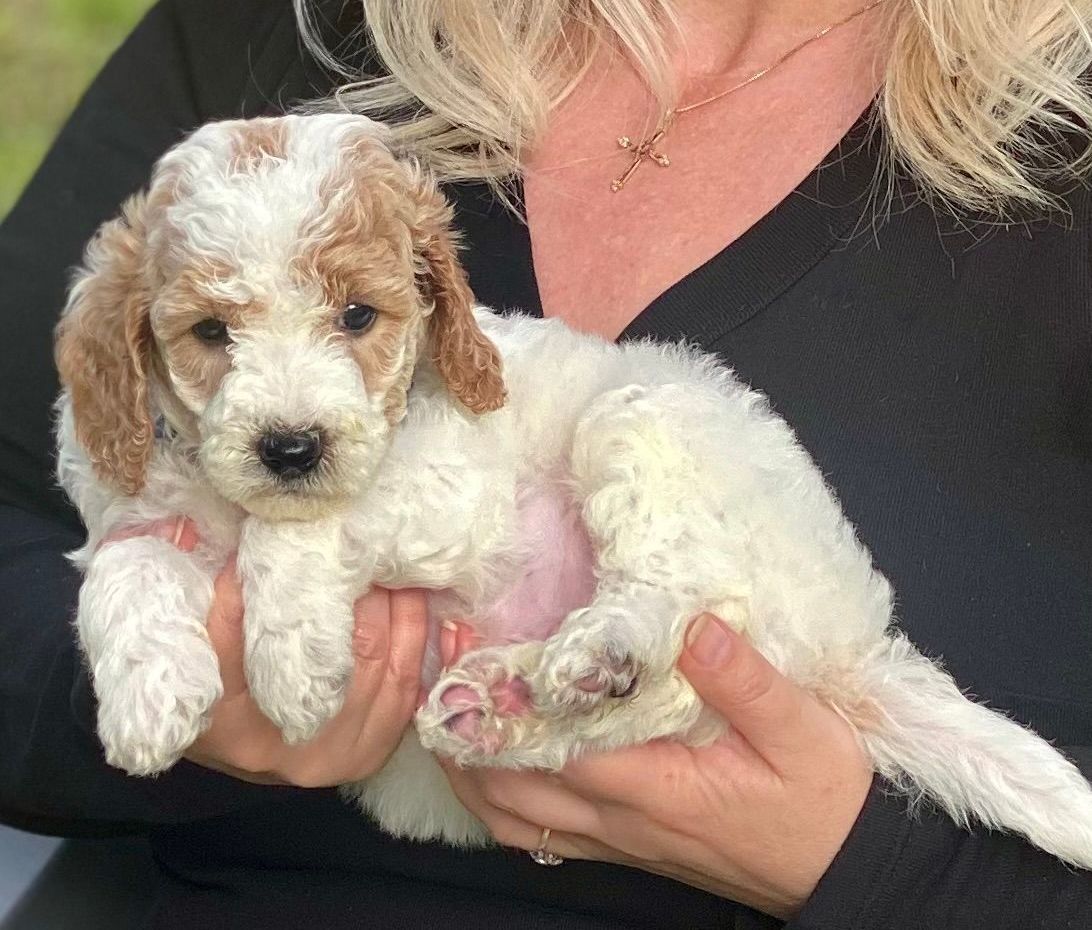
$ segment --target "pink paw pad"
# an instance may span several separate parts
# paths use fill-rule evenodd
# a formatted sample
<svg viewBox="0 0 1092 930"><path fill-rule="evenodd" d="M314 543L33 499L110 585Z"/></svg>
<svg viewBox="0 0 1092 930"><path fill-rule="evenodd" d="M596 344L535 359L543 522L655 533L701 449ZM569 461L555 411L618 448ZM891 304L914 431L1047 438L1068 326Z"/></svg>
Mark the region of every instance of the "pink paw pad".
<svg viewBox="0 0 1092 930"><path fill-rule="evenodd" d="M524 679L517 677L511 679L507 679L491 688L490 693L493 699L495 711L499 714L507 716L521 716L529 712L533 703L529 684Z"/></svg>
<svg viewBox="0 0 1092 930"><path fill-rule="evenodd" d="M565 711L589 711L601 706L608 700L624 700L632 697L638 691L640 670L637 662L628 654L616 655L607 650L590 651L583 661L569 659L555 674L555 683L550 685L558 708Z"/></svg>
<svg viewBox="0 0 1092 930"><path fill-rule="evenodd" d="M446 689L441 696L441 702L447 707L467 706L465 710L454 714L446 720L444 725L452 732L464 740L473 741L479 736L484 713L480 707L478 694L471 687L456 685Z"/></svg>
<svg viewBox="0 0 1092 930"><path fill-rule="evenodd" d="M499 732L492 732L493 727L486 727L486 711L476 690L466 685L453 685L444 690L440 698L441 703L454 712L443 722L447 730L466 742L474 744L480 751L494 754L502 748L503 738ZM517 677L503 680L491 686L489 692L492 705L490 712L496 716L519 716L529 712L533 704L529 685L524 679Z"/></svg>
<svg viewBox="0 0 1092 930"><path fill-rule="evenodd" d="M602 691L606 688L607 684L606 680L599 674L590 674L580 679L575 682L576 687L585 692L590 693L598 693Z"/></svg>
<svg viewBox="0 0 1092 930"><path fill-rule="evenodd" d="M451 707L456 705L465 703L470 704L477 703L479 699L476 691L468 686L460 685L453 685L445 690L441 696L441 702L447 707Z"/></svg>
<svg viewBox="0 0 1092 930"><path fill-rule="evenodd" d="M480 735L481 725L484 714L481 710L467 710L454 715L445 722L445 726L456 735L467 742L474 742Z"/></svg>

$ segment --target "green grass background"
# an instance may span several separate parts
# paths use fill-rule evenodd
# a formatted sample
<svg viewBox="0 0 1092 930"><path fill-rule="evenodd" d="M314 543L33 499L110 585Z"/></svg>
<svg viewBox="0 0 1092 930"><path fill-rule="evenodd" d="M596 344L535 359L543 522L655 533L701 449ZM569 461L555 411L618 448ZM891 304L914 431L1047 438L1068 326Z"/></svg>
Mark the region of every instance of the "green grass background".
<svg viewBox="0 0 1092 930"><path fill-rule="evenodd" d="M4 216L40 161L54 135L104 61L151 4L153 0L0 0L0 217Z"/></svg>

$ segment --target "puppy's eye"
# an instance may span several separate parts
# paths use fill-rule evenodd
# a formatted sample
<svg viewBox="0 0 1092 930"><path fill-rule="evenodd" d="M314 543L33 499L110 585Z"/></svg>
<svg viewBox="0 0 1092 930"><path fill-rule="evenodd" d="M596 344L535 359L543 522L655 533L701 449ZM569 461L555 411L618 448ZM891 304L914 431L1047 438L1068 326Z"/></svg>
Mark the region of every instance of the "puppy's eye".
<svg viewBox="0 0 1092 930"><path fill-rule="evenodd" d="M202 341L212 344L226 344L229 340L226 323L216 318L205 318L191 327L191 331Z"/></svg>
<svg viewBox="0 0 1092 930"><path fill-rule="evenodd" d="M377 312L375 308L367 304L356 302L350 302L346 307L340 319L340 326L347 331L354 333L359 333L368 329L376 320Z"/></svg>

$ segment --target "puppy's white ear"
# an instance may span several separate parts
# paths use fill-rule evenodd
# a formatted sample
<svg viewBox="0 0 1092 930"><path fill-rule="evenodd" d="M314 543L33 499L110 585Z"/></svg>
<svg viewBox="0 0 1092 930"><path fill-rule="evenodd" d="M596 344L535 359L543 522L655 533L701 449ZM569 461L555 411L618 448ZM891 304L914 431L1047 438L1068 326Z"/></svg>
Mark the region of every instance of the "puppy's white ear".
<svg viewBox="0 0 1092 930"><path fill-rule="evenodd" d="M424 225L421 252L426 267L425 284L434 305L428 326L432 360L451 393L472 412L483 413L503 407L506 397L501 359L498 350L479 328L473 314L474 300L466 274L457 257L457 241L450 228L450 208L434 188L422 212L430 219Z"/></svg>
<svg viewBox="0 0 1092 930"><path fill-rule="evenodd" d="M77 437L100 477L128 494L137 494L144 485L146 468L154 444L154 426L149 405L148 379L153 340L149 318L150 296L143 272L145 242L143 216L146 204L145 195L136 195L125 204L120 217L103 225L87 248L83 269L71 290L67 305L56 330L55 357L61 381L71 398Z"/></svg>

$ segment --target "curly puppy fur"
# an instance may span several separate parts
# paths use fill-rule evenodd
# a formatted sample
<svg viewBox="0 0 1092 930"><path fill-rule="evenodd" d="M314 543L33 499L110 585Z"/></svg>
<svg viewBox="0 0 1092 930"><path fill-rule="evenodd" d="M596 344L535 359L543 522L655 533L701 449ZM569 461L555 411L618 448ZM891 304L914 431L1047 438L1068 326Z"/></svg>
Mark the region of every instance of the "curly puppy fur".
<svg viewBox="0 0 1092 930"><path fill-rule="evenodd" d="M786 674L821 697L855 726L879 773L960 820L1016 832L1072 864L1092 868L1092 790L1076 769L1034 733L966 699L950 678L892 627L892 596L810 458L764 400L713 359L683 346L611 345L552 322L476 309L457 257L450 209L427 175L388 151L382 126L359 117L330 115L224 122L203 127L161 159L150 184L91 243L58 330L60 479L85 518L90 538L73 557L85 572L77 626L99 699L99 731L109 762L137 775L166 770L202 731L222 686L204 625L214 574L235 549L246 602L246 671L255 700L290 741L308 740L339 708L351 663L351 601L373 583L431 588L430 619L473 618L484 646L441 671L433 636L424 673L435 686L398 752L379 775L345 789L394 834L466 844L485 842L484 830L456 803L431 753L444 753L464 765L556 768L578 752L670 736L700 744L723 730L673 668L687 621L702 610L718 612ZM155 537L123 532L180 512L196 520L202 543L188 554ZM264 443L284 434L305 438L316 455L298 468L266 456Z"/></svg>

